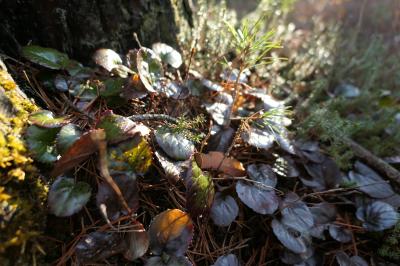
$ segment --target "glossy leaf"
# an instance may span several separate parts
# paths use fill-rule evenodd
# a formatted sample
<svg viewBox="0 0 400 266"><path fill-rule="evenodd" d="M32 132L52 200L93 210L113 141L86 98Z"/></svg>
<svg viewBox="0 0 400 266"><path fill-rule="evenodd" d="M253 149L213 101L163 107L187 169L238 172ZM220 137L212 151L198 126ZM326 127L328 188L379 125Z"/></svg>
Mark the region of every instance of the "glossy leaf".
<svg viewBox="0 0 400 266"><path fill-rule="evenodd" d="M27 128L26 134L26 139L29 150L33 155L36 160L43 163L49 163L53 162L57 160L57 153L55 147L55 140L60 129L58 128L42 128L32 125Z"/></svg>
<svg viewBox="0 0 400 266"><path fill-rule="evenodd" d="M305 178L300 178L303 184L312 188L317 191L333 188L337 187L342 181L343 177L337 164L329 157L325 157L322 163L316 163L310 162L305 164L305 168L311 177L311 179Z"/></svg>
<svg viewBox="0 0 400 266"><path fill-rule="evenodd" d="M45 110L41 110L43 111L38 111L34 113L29 116L29 122L30 122L34 125L41 127L48 128L56 128L61 127L69 123L70 122L68 118L64 117L55 118L53 113L51 111Z"/></svg>
<svg viewBox="0 0 400 266"><path fill-rule="evenodd" d="M204 214L208 212L211 207L213 200L215 192L214 188L214 184L211 177L207 173L203 173L194 160L186 173L185 183L186 187L186 207L191 216L192 217L196 217Z"/></svg>
<svg viewBox="0 0 400 266"><path fill-rule="evenodd" d="M229 255L225 255L218 257L218 258L214 264L211 266L239 266L241 265L236 255L232 254L227 254Z"/></svg>
<svg viewBox="0 0 400 266"><path fill-rule="evenodd" d="M225 153L228 149L232 142L235 134L235 130L233 128L229 127L227 128L223 128L219 129L219 131L214 134L212 134L208 142L207 150L210 151L216 151L223 152Z"/></svg>
<svg viewBox="0 0 400 266"><path fill-rule="evenodd" d="M234 198L228 195L227 196L223 196L220 192L217 192L214 199L210 212L210 216L214 223L219 226L229 226L236 218L238 214L239 210L239 208Z"/></svg>
<svg viewBox="0 0 400 266"><path fill-rule="evenodd" d="M339 242L344 243L350 242L352 239L352 235L350 230L337 225L329 225L329 233L332 238Z"/></svg>
<svg viewBox="0 0 400 266"><path fill-rule="evenodd" d="M374 198L386 198L391 196L395 193L392 188L390 184L388 183L382 178L374 171L370 168L361 162L357 161L355 164L355 170L349 172L349 181L357 183L357 189L361 191Z"/></svg>
<svg viewBox="0 0 400 266"><path fill-rule="evenodd" d="M206 154L202 153L196 153L195 158L197 163L201 169L216 170L231 176L244 176L246 172L241 162L233 158L226 157L224 153L220 152L213 151Z"/></svg>
<svg viewBox="0 0 400 266"><path fill-rule="evenodd" d="M127 233L126 232L125 240L127 244L127 249L124 253L125 260L126 259L130 261L133 261L143 256L147 252L149 245L149 238L148 234L145 230L143 225L139 222L138 221L134 221L132 222L133 226L133 230Z"/></svg>
<svg viewBox="0 0 400 266"><path fill-rule="evenodd" d="M172 209L163 212L156 216L151 223L149 231L150 243L150 247L153 253L160 256L163 252L171 256L182 256L187 250L193 236L193 223L188 214L178 209Z"/></svg>
<svg viewBox="0 0 400 266"><path fill-rule="evenodd" d="M210 114L214 121L219 125L224 126L228 125L230 118L228 117L230 108L231 108L230 105L224 103L216 102L215 103L209 104L205 104L206 111Z"/></svg>
<svg viewBox="0 0 400 266"><path fill-rule="evenodd" d="M57 176L71 169L87 159L94 153L98 150L97 141L105 141L105 135L103 129L97 129L95 130L91 130L82 135L78 140L74 142L72 146L68 149L56 163L50 176Z"/></svg>
<svg viewBox="0 0 400 266"><path fill-rule="evenodd" d="M251 179L267 186L274 187L276 186L277 182L277 178L275 174L270 166L265 164L252 164L247 167L247 172L248 174Z"/></svg>
<svg viewBox="0 0 400 266"><path fill-rule="evenodd" d="M156 84L164 74L164 71L161 63L161 59L150 49L143 47L137 52L137 56L136 58L137 62L137 66L140 79L147 90L151 92L157 92Z"/></svg>
<svg viewBox="0 0 400 266"><path fill-rule="evenodd" d="M307 251L307 242L299 233L292 230L286 227L277 220L275 218L271 223L272 228L275 235L282 244L287 248L297 254L304 253Z"/></svg>
<svg viewBox="0 0 400 266"><path fill-rule="evenodd" d="M110 172L133 171L134 173L144 175L152 165L152 158L153 156L151 148L148 142L143 137L137 136L137 137L127 140L109 148L108 151L108 159Z"/></svg>
<svg viewBox="0 0 400 266"><path fill-rule="evenodd" d="M243 140L247 142L248 144L261 149L265 149L267 150L272 147L275 140L275 136L258 128L254 127L250 127L250 128L244 131L241 135Z"/></svg>
<svg viewBox="0 0 400 266"><path fill-rule="evenodd" d="M180 179L181 179L182 174L185 170L184 171L184 166L187 166L191 164L190 160L184 161L174 161L170 160L167 156L160 152L156 151L155 154L160 164L163 169L166 176L170 181L170 182L175 183Z"/></svg>
<svg viewBox="0 0 400 266"><path fill-rule="evenodd" d="M102 128L106 134L107 141L111 144L120 142L131 138L137 134L144 136L148 135L150 133L150 129L142 124L138 124L126 117L114 114L111 110L102 115L101 119L96 126L98 128Z"/></svg>
<svg viewBox="0 0 400 266"><path fill-rule="evenodd" d="M69 88L68 82L67 82L66 78L60 75L57 75L54 80L54 85L57 90L61 92L67 92Z"/></svg>
<svg viewBox="0 0 400 266"><path fill-rule="evenodd" d="M167 80L166 84L164 84L160 87L159 92L163 93L168 97L178 100L181 100L186 98L189 96L189 92L188 88L175 82L169 82Z"/></svg>
<svg viewBox="0 0 400 266"><path fill-rule="evenodd" d="M101 212L107 220L113 221L119 218L120 216L128 214L126 210L119 199L113 188L110 187L107 182L101 182L98 187L98 192L96 196L96 203ZM126 202L133 212L137 210L139 206L139 197L138 193L137 179L136 175L132 172L128 172L121 174L115 174L112 176L116 184L119 188Z"/></svg>
<svg viewBox="0 0 400 266"><path fill-rule="evenodd" d="M60 69L64 68L67 64L69 59L67 54L62 53L56 50L51 48L47 48L35 45L30 45L22 47L22 55L29 60L42 66L52 69Z"/></svg>
<svg viewBox="0 0 400 266"><path fill-rule="evenodd" d="M73 178L58 177L54 182L51 187L49 192L48 199L48 203L50 208L50 212L55 215L61 217L71 216L73 214L81 210L85 206L89 199L91 195L91 188L89 184L82 182L75 183Z"/></svg>
<svg viewBox="0 0 400 266"><path fill-rule="evenodd" d="M267 188L265 188L251 184L249 184L243 181L236 182L236 191L238 195L242 202L254 211L261 214L272 214L278 209L279 203L279 198L276 196L275 191Z"/></svg>
<svg viewBox="0 0 400 266"><path fill-rule="evenodd" d="M156 140L157 142L165 153L172 158L178 160L187 160L194 152L195 147L193 143L182 135L176 133L172 133L162 130L157 130L155 133Z"/></svg>
<svg viewBox="0 0 400 266"><path fill-rule="evenodd" d="M162 257L158 256L152 256L154 257L150 257L146 262L145 266L192 266L192 264L188 259L188 258L181 256L178 257L174 256L166 256Z"/></svg>
<svg viewBox="0 0 400 266"><path fill-rule="evenodd" d="M326 202L323 202L308 208L311 212L315 223L320 225L330 223L336 220L336 217L337 213L335 205Z"/></svg>
<svg viewBox="0 0 400 266"><path fill-rule="evenodd" d="M347 254L342 251L340 251L336 253L336 260L339 265L340 266L368 266L369 264L362 258L358 256L354 256L350 258Z"/></svg>
<svg viewBox="0 0 400 266"><path fill-rule="evenodd" d="M398 212L390 205L386 203L379 201L375 201L365 205L358 208L356 212L357 218L363 222L363 226L366 230L371 231L380 231L391 228L398 222L399 218Z"/></svg>
<svg viewBox="0 0 400 266"><path fill-rule="evenodd" d="M126 249L126 244L118 233L112 232L93 232L80 239L75 248L75 253L78 259L82 263L92 263L97 261L101 261L111 256L118 254L122 252Z"/></svg>
<svg viewBox="0 0 400 266"><path fill-rule="evenodd" d="M57 146L57 151L61 154L65 153L65 151L69 149L73 144L76 141L80 138L81 134L81 132L76 125L70 123L62 127L57 136L56 142Z"/></svg>
<svg viewBox="0 0 400 266"><path fill-rule="evenodd" d="M101 49L96 50L92 57L96 64L102 67L108 71L111 72L113 68L117 67L117 65L121 65L122 64L122 60L120 56L114 51L110 49L101 48Z"/></svg>
<svg viewBox="0 0 400 266"><path fill-rule="evenodd" d="M100 88L99 93L99 95L105 98L110 97L114 97L121 98L123 92L125 87L125 84L126 80L122 78L110 78L106 80L105 80ZM123 100L125 99L120 99Z"/></svg>
<svg viewBox="0 0 400 266"><path fill-rule="evenodd" d="M154 43L152 46L152 50L160 57L163 62L168 64L175 68L179 68L181 66L182 62L182 58L180 53L170 46L164 43Z"/></svg>
<svg viewBox="0 0 400 266"><path fill-rule="evenodd" d="M298 177L299 175L299 171L295 164L294 160L289 157L285 156L283 157L279 157L275 162L273 166L273 171L279 175L281 176L288 177Z"/></svg>
<svg viewBox="0 0 400 266"><path fill-rule="evenodd" d="M300 232L307 232L312 226L313 228L314 222L313 215L307 205L302 201L300 199L295 193L291 192L287 194L287 195L283 202L281 210L282 218L281 222L286 226L294 229Z"/></svg>

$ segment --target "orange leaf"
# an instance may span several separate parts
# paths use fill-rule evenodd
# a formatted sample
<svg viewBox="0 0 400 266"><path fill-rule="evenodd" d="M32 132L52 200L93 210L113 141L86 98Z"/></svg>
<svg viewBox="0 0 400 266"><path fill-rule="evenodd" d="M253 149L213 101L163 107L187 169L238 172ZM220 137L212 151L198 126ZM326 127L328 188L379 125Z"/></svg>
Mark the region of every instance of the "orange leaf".
<svg viewBox="0 0 400 266"><path fill-rule="evenodd" d="M85 134L80 137L64 154L56 163L52 172L51 171L51 176L54 177L58 176L67 171L71 169L80 163L86 160L87 158L98 150L97 141L105 141L105 134L103 129L94 129L96 130L91 130Z"/></svg>
<svg viewBox="0 0 400 266"><path fill-rule="evenodd" d="M195 154L195 159L197 163L201 169L208 169L217 170L231 176L245 176L246 172L241 162L233 158L225 157L224 153L215 151L212 151L207 154L199 153Z"/></svg>

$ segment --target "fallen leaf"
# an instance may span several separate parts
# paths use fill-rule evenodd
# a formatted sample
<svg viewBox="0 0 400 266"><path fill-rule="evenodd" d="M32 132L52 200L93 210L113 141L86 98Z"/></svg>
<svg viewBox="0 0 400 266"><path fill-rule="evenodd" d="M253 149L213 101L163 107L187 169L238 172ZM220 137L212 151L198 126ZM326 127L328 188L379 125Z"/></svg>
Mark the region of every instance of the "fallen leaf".
<svg viewBox="0 0 400 266"><path fill-rule="evenodd" d="M149 238L148 234L144 228L143 224L137 221L132 221L132 227L133 225L132 231L127 232L125 236L125 240L127 244L127 249L124 253L124 258L130 261L133 261L143 256L147 252L149 245Z"/></svg>
<svg viewBox="0 0 400 266"><path fill-rule="evenodd" d="M164 252L171 256L182 256L187 250L193 236L193 223L188 214L178 209L170 209L172 210L167 210L157 215L153 220L150 226L149 233L151 251L156 255L160 255Z"/></svg>
<svg viewBox="0 0 400 266"><path fill-rule="evenodd" d="M217 170L231 176L237 177L238 176L245 176L246 172L241 162L233 158L227 158L223 152L212 151L207 154L201 153L195 153L195 159L200 168L203 169Z"/></svg>
<svg viewBox="0 0 400 266"><path fill-rule="evenodd" d="M82 135L64 154L60 159L56 162L52 172L51 171L51 176L58 176L67 171L71 169L87 159L94 153L98 150L97 141L101 140L105 141L105 135L103 129L94 129L96 130L91 130Z"/></svg>

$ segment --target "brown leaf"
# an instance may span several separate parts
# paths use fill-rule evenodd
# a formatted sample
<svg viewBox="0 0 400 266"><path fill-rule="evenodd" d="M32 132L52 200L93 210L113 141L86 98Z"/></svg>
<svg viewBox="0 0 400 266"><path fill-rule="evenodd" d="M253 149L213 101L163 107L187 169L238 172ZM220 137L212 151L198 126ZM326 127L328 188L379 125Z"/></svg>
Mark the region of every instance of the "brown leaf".
<svg viewBox="0 0 400 266"><path fill-rule="evenodd" d="M195 153L195 159L197 163L201 169L208 169L217 170L231 176L242 176L246 175L246 171L241 162L233 158L225 157L224 153L215 151L212 151L207 154L201 153Z"/></svg>
<svg viewBox="0 0 400 266"><path fill-rule="evenodd" d="M52 172L51 171L51 176L54 177L58 176L67 171L71 169L80 163L86 160L87 158L98 150L97 141L105 140L105 134L103 129L96 129L89 131L83 135L76 141L74 143L64 154L56 163Z"/></svg>

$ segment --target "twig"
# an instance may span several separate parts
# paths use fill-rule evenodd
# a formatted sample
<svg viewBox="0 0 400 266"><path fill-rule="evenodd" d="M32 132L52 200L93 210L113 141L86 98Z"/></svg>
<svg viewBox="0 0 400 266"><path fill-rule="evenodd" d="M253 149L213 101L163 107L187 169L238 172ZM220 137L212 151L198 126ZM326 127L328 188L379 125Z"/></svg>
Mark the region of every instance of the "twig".
<svg viewBox="0 0 400 266"><path fill-rule="evenodd" d="M133 115L128 117L130 120L135 121L156 120L163 120L176 124L178 123L178 119L165 114L141 114L139 115Z"/></svg>
<svg viewBox="0 0 400 266"><path fill-rule="evenodd" d="M400 172L382 159L376 156L371 152L363 147L359 144L351 139L345 136L342 140L344 144L345 144L353 151L356 156L364 160L370 165L382 173L386 175L386 176L399 184L400 184Z"/></svg>
<svg viewBox="0 0 400 266"><path fill-rule="evenodd" d="M123 207L127 210L129 214L133 212L132 211L124 198L122 193L120 189L111 176L108 169L107 152L107 144L105 140L105 134L102 134L102 136L97 136L96 134L96 140L99 150L100 167L100 171L103 177L110 186L114 191L119 199Z"/></svg>

